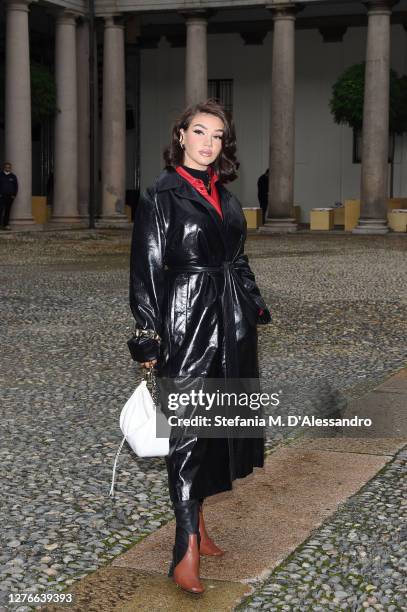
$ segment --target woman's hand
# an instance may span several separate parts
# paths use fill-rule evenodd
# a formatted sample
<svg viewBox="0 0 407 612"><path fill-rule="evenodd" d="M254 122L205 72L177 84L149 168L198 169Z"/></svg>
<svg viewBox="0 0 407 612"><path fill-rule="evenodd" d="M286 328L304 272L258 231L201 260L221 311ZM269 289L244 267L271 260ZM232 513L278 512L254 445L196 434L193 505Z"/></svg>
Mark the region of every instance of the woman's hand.
<svg viewBox="0 0 407 612"><path fill-rule="evenodd" d="M153 360L151 361L143 362L142 361L141 366L148 369L152 369L157 363L157 360Z"/></svg>
<svg viewBox="0 0 407 612"><path fill-rule="evenodd" d="M258 313L258 322L256 322L260 325L264 325L270 323L272 319L270 312L267 307L266 309L260 309Z"/></svg>

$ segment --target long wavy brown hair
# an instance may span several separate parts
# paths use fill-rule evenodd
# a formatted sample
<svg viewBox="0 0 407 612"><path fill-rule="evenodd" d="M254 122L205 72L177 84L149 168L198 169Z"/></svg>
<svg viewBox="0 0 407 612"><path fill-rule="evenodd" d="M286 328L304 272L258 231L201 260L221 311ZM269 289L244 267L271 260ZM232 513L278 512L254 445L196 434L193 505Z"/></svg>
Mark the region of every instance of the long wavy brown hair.
<svg viewBox="0 0 407 612"><path fill-rule="evenodd" d="M164 152L164 159L166 166L174 168L184 163L184 151L180 144L180 129L188 130L194 116L200 113L204 113L213 115L221 119L224 125L224 130L222 140L222 148L220 153L211 166L218 175L221 182L224 183L232 181L237 178L237 171L239 164L236 158L236 140L234 124L231 115L214 99L208 99L207 101L187 107L173 125L171 136L171 142Z"/></svg>

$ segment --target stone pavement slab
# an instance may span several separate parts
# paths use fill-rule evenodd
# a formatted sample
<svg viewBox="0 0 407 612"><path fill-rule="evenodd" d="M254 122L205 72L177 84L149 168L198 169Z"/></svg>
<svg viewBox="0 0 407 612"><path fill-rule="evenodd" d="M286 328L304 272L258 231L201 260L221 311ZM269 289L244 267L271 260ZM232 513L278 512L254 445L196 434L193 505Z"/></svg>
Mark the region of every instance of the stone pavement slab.
<svg viewBox="0 0 407 612"><path fill-rule="evenodd" d="M248 595L252 589L249 585L232 582L225 582L213 580L204 581L206 588L205 597L189 595L179 589L165 576L138 571L127 568L106 567L84 578L80 583L70 590L74 597L74 603L68 606L48 605L41 608L42 612L51 612L64 609L70 612L196 612L208 611L226 612L232 609L243 597Z"/></svg>
<svg viewBox="0 0 407 612"><path fill-rule="evenodd" d="M303 541L326 517L333 513L339 504L353 494L382 468L390 457L386 456L346 453L289 448L280 448L267 459L263 470L257 470L256 474L237 484L232 492L224 493L209 499L206 504L206 521L211 533L221 548L228 552L220 559L203 558L201 565L202 578L232 581L249 581L266 575ZM167 573L174 537L175 522L171 521L114 561L113 566L162 573Z"/></svg>
<svg viewBox="0 0 407 612"><path fill-rule="evenodd" d="M68 608L74 612L127 612L147 610L176 612L199 610L222 612L234 609L238 602L249 595L254 588L249 583L265 578L327 518L337 509L338 505L356 492L388 462L400 444L382 445L382 454L372 454L349 452L340 446L335 450L317 450L307 447L319 442L329 443L335 449L335 440L301 440L303 447L282 447L266 459L265 468L237 483L233 491L214 496L206 502L206 520L211 533L221 547L227 551L222 559L202 558L201 574L207 590L202 597L189 596L178 589L166 576L171 555L175 528L173 520L156 531L115 559L111 565L89 575L66 591L74 594L75 604ZM63 608L53 604L40 609L47 612Z"/></svg>

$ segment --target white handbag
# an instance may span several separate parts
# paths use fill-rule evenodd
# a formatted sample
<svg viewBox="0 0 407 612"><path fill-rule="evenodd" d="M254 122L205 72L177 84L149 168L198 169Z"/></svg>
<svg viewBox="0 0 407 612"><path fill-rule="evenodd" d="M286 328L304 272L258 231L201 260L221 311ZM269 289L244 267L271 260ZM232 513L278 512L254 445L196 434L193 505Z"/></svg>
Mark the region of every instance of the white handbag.
<svg viewBox="0 0 407 612"><path fill-rule="evenodd" d="M160 411L157 412L152 396L147 386L147 381L143 380L138 386L126 403L122 409L120 416L120 427L124 435L116 455L113 468L112 482L109 496L114 497L114 484L116 467L119 455L126 440L134 452L140 457L145 457L166 456L169 452L169 437L163 438L156 438L156 432L157 420L161 420L161 430L165 430L165 426L168 425L164 416ZM148 376L153 376L152 371Z"/></svg>

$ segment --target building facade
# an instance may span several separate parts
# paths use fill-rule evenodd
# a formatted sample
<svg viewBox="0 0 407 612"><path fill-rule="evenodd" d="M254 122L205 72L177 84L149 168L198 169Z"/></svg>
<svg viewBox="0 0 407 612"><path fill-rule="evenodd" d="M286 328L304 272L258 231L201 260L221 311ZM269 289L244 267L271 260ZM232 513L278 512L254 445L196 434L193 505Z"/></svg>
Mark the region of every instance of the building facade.
<svg viewBox="0 0 407 612"><path fill-rule="evenodd" d="M389 164L389 68L407 74L407 0L372 0L367 2L318 0L291 1L225 0L95 0L95 135L96 185L100 224L119 225L126 222L125 205L151 182L163 166L162 152L169 139L171 123L186 104L205 99L208 95L219 97L233 112L238 139L239 178L230 186L245 207L257 206L257 178L270 167L268 227L271 231L295 231L297 223L292 214L293 205L301 206L301 221L308 222L311 208L327 206L352 198L361 199L361 213L356 232L381 233L387 231L386 200L390 193L396 197L407 195L407 136L395 135L393 163ZM16 227L33 227L32 196L44 194L52 178L53 204L51 222L55 227L86 223L89 203L90 116L89 99L89 3L84 0L4 0L1 10L0 39L0 62L4 63L4 117L0 132L0 157L12 163L21 185L12 210L11 224ZM348 126L335 124L329 106L333 83L349 65L366 61L362 157L361 164L354 158L354 133ZM49 67L54 75L57 90L56 117L34 133L31 123L30 64L33 57Z"/></svg>

